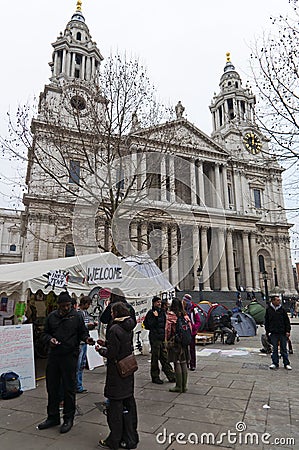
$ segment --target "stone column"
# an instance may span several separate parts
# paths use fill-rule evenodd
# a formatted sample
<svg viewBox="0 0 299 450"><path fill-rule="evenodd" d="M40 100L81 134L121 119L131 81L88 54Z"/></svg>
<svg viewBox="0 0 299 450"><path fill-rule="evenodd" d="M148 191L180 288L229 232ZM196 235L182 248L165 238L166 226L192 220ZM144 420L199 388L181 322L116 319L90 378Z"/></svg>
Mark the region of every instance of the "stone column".
<svg viewBox="0 0 299 450"><path fill-rule="evenodd" d="M202 270L203 290L204 290L210 291L211 289L209 276L210 278L209 265L208 243L207 235L209 227L207 226L202 226L201 229L201 240L202 262Z"/></svg>
<svg viewBox="0 0 299 450"><path fill-rule="evenodd" d="M67 52L66 59L66 65L65 72L67 76L70 76L71 60L71 53L69 52Z"/></svg>
<svg viewBox="0 0 299 450"><path fill-rule="evenodd" d="M170 202L173 203L174 203L176 199L175 192L175 174L174 157L173 155L169 155L169 173L170 191Z"/></svg>
<svg viewBox="0 0 299 450"><path fill-rule="evenodd" d="M220 172L219 163L215 163L214 167L215 173L215 202L214 206L217 208L220 208L221 206L221 193L220 176Z"/></svg>
<svg viewBox="0 0 299 450"><path fill-rule="evenodd" d="M148 226L146 222L142 222L141 225L141 238L140 236L141 242L141 250L142 252L146 252L148 249L147 234L148 230Z"/></svg>
<svg viewBox="0 0 299 450"><path fill-rule="evenodd" d="M203 162L202 160L198 160L198 181L199 193L200 203L199 201L200 206L205 206L205 200L204 181L203 166Z"/></svg>
<svg viewBox="0 0 299 450"><path fill-rule="evenodd" d="M82 80L86 80L85 68L86 66L86 57L84 54L82 58L81 72L81 76Z"/></svg>
<svg viewBox="0 0 299 450"><path fill-rule="evenodd" d="M218 241L219 257L220 279L220 287L221 291L228 291L227 269L225 241L225 229L223 228L219 228L218 231Z"/></svg>
<svg viewBox="0 0 299 450"><path fill-rule="evenodd" d="M192 158L190 160L190 181L191 199L191 204L193 205L197 205L197 199L196 178L196 173L195 175L196 167L195 160L196 159Z"/></svg>
<svg viewBox="0 0 299 450"><path fill-rule="evenodd" d="M168 271L169 267L169 263L168 244L168 225L164 223L163 222L161 229L162 233L161 238L161 269L164 275Z"/></svg>
<svg viewBox="0 0 299 450"><path fill-rule="evenodd" d="M194 290L197 291L199 290L199 284L197 278L197 270L200 264L200 257L199 236L199 230L198 225L194 225L193 228L193 266L194 286Z"/></svg>
<svg viewBox="0 0 299 450"><path fill-rule="evenodd" d="M58 74L58 54L56 51L54 54L54 59L53 64L54 62L53 71L53 76L57 76Z"/></svg>
<svg viewBox="0 0 299 450"><path fill-rule="evenodd" d="M250 245L250 250L252 269L252 275L253 283L252 283L254 291L259 290L259 264L257 255L256 244L256 234L254 233L250 233L249 237Z"/></svg>
<svg viewBox="0 0 299 450"><path fill-rule="evenodd" d="M136 152L132 152L134 153L131 153L130 158L131 158L129 170L130 170L130 177L129 184L131 184L131 188L133 192L137 189L138 163L137 157L138 157Z"/></svg>
<svg viewBox="0 0 299 450"><path fill-rule="evenodd" d="M179 281L179 275L178 256L177 233L177 226L172 224L171 229L171 282L173 285L178 287Z"/></svg>
<svg viewBox="0 0 299 450"><path fill-rule="evenodd" d="M100 244L99 250L101 253L106 251L105 244L105 224L102 222L100 222L98 228L98 238L99 246Z"/></svg>
<svg viewBox="0 0 299 450"><path fill-rule="evenodd" d="M73 77L74 77L75 71L75 58L76 54L74 53L72 53L71 69L70 76Z"/></svg>
<svg viewBox="0 0 299 450"><path fill-rule="evenodd" d="M226 165L223 165L222 172L222 182L223 186L224 202L224 207L225 209L229 209L229 204L228 191L227 174L227 169Z"/></svg>
<svg viewBox="0 0 299 450"><path fill-rule="evenodd" d="M129 253L136 254L138 253L138 226L137 222L131 222L130 229L130 234L131 248L131 252Z"/></svg>
<svg viewBox="0 0 299 450"><path fill-rule="evenodd" d="M248 240L249 235L248 231L243 231L242 233L243 249L244 266L245 280L246 290L252 291L252 271L250 255L249 246L249 238Z"/></svg>
<svg viewBox="0 0 299 450"><path fill-rule="evenodd" d="M67 55L66 49L63 49L63 53L62 68L62 73L65 74L66 72L66 53Z"/></svg>
<svg viewBox="0 0 299 450"><path fill-rule="evenodd" d="M232 291L236 291L236 287L235 270L234 264L233 243L233 230L230 228L228 228L227 231L226 252L227 250L227 263L228 279L229 289Z"/></svg>
<svg viewBox="0 0 299 450"><path fill-rule="evenodd" d="M166 200L167 202L167 197L166 180L167 176L166 169L166 157L168 157L164 154L162 154L161 158L161 188L160 186L161 192L161 201L165 202Z"/></svg>
<svg viewBox="0 0 299 450"><path fill-rule="evenodd" d="M91 78L93 81L95 74L95 61L94 57L92 57L91 62Z"/></svg>
<svg viewBox="0 0 299 450"><path fill-rule="evenodd" d="M292 269L291 255L290 250L289 243L290 239L288 235L285 235L284 239L285 245L285 257L286 263L285 270L286 274L287 286L286 287L288 292L293 291L294 289L294 285Z"/></svg>
<svg viewBox="0 0 299 450"><path fill-rule="evenodd" d="M234 188L235 198L235 202L236 212L239 213L241 208L240 200L241 192L240 180L239 171L235 169L234 170L232 175L233 177Z"/></svg>
<svg viewBox="0 0 299 450"><path fill-rule="evenodd" d="M148 191L146 184L147 174L146 155L146 153L140 153L139 155L141 159L140 160L138 170L140 184L139 185L139 189L143 190L142 195L146 195L146 194Z"/></svg>

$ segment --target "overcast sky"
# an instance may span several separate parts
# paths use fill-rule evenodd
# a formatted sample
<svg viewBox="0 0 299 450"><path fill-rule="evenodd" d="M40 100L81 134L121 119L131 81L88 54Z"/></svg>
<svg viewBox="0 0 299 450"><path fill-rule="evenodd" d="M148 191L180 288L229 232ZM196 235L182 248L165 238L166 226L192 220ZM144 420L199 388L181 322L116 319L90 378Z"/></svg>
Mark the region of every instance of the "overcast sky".
<svg viewBox="0 0 299 450"><path fill-rule="evenodd" d="M231 54L231 59L242 78L244 86L250 75L249 63L250 55L250 47L263 32L271 29L271 16L285 15L290 9L288 0L187 0L183 1L175 0L82 0L82 11L92 36L104 57L117 52L140 58L147 67L149 75L156 87L160 98L174 106L179 99L185 107L187 118L206 133L211 134L211 120L209 105L214 93L219 93L219 83L226 60L225 54L228 50ZM50 68L48 64L51 60L52 48L51 44L64 29L76 9L76 0L52 0L48 2L44 0L14 0L3 3L1 10L1 35L2 33L0 84L0 134L4 136L6 128L6 114L8 110L14 111L19 104L24 104L42 91L50 76ZM8 203L9 198L0 195L0 206L13 206ZM5 190L1 187L3 168L3 163L0 172L0 193Z"/></svg>
<svg viewBox="0 0 299 450"><path fill-rule="evenodd" d="M249 77L249 68L250 46L263 31L270 28L270 16L284 13L289 9L288 0L225 0L188 0L184 1L174 0L108 0L82 0L82 10L91 33L104 57L119 51L140 58L147 67L151 79L154 83L161 99L174 105L181 100L186 109L187 118L207 133L211 133L211 119L208 107L214 92L218 92L218 86L225 62L225 53L230 50L232 61L245 83ZM76 0L53 0L49 2L38 0L13 0L2 5L1 13L2 17L1 23L2 43L2 60L0 76L1 102L1 117L9 108L14 109L18 103L24 103L28 99L42 91L50 76L49 62L52 54L51 44L65 27L76 8ZM3 133L3 119L0 128Z"/></svg>

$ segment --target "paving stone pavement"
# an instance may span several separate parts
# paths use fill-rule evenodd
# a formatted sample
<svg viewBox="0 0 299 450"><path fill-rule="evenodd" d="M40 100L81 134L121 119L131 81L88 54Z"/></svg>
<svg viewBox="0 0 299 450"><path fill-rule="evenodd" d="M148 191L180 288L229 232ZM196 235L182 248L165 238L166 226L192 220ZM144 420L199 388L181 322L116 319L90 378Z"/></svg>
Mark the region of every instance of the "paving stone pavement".
<svg viewBox="0 0 299 450"><path fill-rule="evenodd" d="M173 385L165 380L164 385L156 385L151 383L149 374L150 356L138 356L139 368L135 378L136 382L135 394L138 410L140 442L137 449L144 450L190 450L197 448L204 450L223 449L299 449L299 398L298 394L299 352L299 319L293 319L292 339L295 353L290 356L293 371L286 371L283 367L276 371L269 370L270 357L259 352L261 335L264 329L259 327L257 337L243 338L232 347L218 343L197 347L197 368L195 372L189 372L189 381L188 392L183 394L171 393L167 390ZM70 432L64 435L59 433L58 427L40 431L35 427L46 417L46 400L45 379L38 381L36 390L26 391L20 398L0 401L0 450L9 450L17 448L24 450L90 450L97 449L98 440L107 436L106 416L100 411L100 403L104 400L103 391L105 376L105 368L101 367L91 371L84 371L84 384L88 392L77 396L77 404L80 415L76 415L74 426ZM243 356L224 356L219 353L209 355L202 355L209 349L229 350L236 349L247 349L248 354ZM37 362L38 371L43 370Z"/></svg>

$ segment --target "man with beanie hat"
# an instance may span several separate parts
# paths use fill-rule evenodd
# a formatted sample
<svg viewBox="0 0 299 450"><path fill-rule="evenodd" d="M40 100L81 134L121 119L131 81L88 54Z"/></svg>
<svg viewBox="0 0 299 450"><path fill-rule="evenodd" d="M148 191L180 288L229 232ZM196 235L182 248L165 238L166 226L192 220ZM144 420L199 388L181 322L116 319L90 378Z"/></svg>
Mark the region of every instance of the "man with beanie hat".
<svg viewBox="0 0 299 450"><path fill-rule="evenodd" d="M84 323L83 317L72 307L72 299L67 292L61 292L58 297L57 302L57 309L49 314L46 319L42 338L45 344L49 346L49 352L46 373L46 383L48 396L47 419L38 425L38 429L43 430L60 424L60 420L59 405L60 401L59 392L60 383L62 382L64 396L63 423L60 429L60 433L66 433L72 428L76 406L75 403L76 381L76 372L79 350L80 341L84 341L88 344L93 345L94 343Z"/></svg>
<svg viewBox="0 0 299 450"><path fill-rule="evenodd" d="M149 339L151 347L151 374L152 382L158 384L163 384L163 380L160 379L159 375L160 371L159 366L159 360L162 366L162 370L166 375L169 381L175 382L175 374L168 360L168 356L165 344L165 335L166 313L161 307L161 299L155 295L152 300L152 309L148 311L143 323L145 328L149 331Z"/></svg>
<svg viewBox="0 0 299 450"><path fill-rule="evenodd" d="M189 367L191 371L194 371L196 367L196 345L195 341L196 339L196 335L200 327L201 323L201 319L198 310L197 306L192 300L192 296L189 294L185 294L182 300L184 308L190 319L192 327L192 332L191 330L192 337L191 342L189 347L190 349L190 365Z"/></svg>

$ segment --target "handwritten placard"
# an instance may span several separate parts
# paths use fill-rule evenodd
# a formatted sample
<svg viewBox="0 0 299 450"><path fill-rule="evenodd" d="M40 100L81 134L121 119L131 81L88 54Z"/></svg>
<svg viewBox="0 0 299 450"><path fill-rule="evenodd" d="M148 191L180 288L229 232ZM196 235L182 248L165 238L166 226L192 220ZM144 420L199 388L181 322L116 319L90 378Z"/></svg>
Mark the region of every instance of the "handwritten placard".
<svg viewBox="0 0 299 450"><path fill-rule="evenodd" d="M94 346L87 345L87 358L89 370L93 370L96 367L103 366L104 364L103 357L96 351ZM98 334L97 330L91 330L89 333L92 338L93 338L96 342L98 338Z"/></svg>
<svg viewBox="0 0 299 450"><path fill-rule="evenodd" d="M27 324L23 325L16 325L0 326L0 374L11 371L16 372L20 377L22 389L24 391L32 389L36 387L35 380L35 371L34 358L33 341L32 324Z"/></svg>

